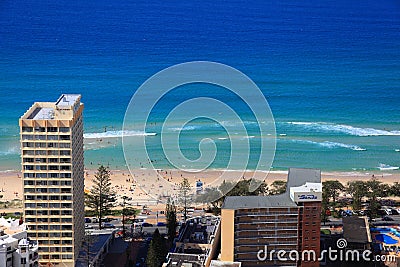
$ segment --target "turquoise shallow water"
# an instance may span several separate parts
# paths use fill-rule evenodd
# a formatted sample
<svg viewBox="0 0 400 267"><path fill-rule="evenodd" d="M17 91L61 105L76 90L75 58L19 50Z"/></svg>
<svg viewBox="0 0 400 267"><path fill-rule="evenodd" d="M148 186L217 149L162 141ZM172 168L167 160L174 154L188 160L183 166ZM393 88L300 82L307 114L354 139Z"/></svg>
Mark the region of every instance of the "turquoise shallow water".
<svg viewBox="0 0 400 267"><path fill-rule="evenodd" d="M328 1L324 3L287 1L265 3L261 1L250 4L239 1L216 3L212 1L183 2L179 1L157 2L135 1L135 3L97 1L93 3L58 1L44 4L33 1L5 1L0 4L0 160L0 170L19 169L18 119L34 101L54 101L61 92L80 93L85 104L86 165L107 164L117 168L123 168L124 160L119 136L126 107L135 90L149 77L164 68L182 62L197 60L217 61L235 67L253 79L265 95L275 116L278 138L274 169L285 169L290 166L320 168L324 170L389 170L400 165L400 119L400 7L397 1L367 1L358 5L340 1ZM238 99L212 86L187 86L164 98L154 111L147 132L159 133L161 123L173 106L188 98L202 96L214 97L230 103L245 121L249 121L250 141L253 146L251 157L257 158L258 131L251 123L251 115ZM210 138L215 141L219 153L210 168L225 168L230 151L229 141L223 128L210 121L198 121L188 125L181 134L181 147L184 155L192 159L199 157L198 144L202 138ZM168 167L157 136L146 136L150 155L160 169ZM138 167L143 163L132 155L132 159Z"/></svg>

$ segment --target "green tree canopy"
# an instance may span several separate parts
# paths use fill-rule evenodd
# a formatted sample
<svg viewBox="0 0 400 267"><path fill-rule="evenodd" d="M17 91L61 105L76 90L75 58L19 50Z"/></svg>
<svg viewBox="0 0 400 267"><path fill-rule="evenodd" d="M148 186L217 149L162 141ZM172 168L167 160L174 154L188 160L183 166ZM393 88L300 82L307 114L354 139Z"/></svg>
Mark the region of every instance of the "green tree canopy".
<svg viewBox="0 0 400 267"><path fill-rule="evenodd" d="M197 201L204 203L210 203L213 209L215 214L220 214L220 209L224 201L226 196L240 196L261 195L265 195L267 191L267 185L264 181L255 191L250 192L249 187L250 189L251 179L242 179L236 185L233 183L224 181L218 186L220 187L206 189L205 194L198 196Z"/></svg>
<svg viewBox="0 0 400 267"><path fill-rule="evenodd" d="M147 266L150 267L157 267L161 266L164 261L167 254L167 249L166 245L165 240L160 234L158 228L157 228L153 234L152 240L151 240L148 251L146 261Z"/></svg>
<svg viewBox="0 0 400 267"><path fill-rule="evenodd" d="M344 187L342 183L341 183L337 180L330 180L322 183L323 187L323 190L325 190L326 195L328 199L328 203L331 199L333 203L336 203L336 201L341 191L342 192L343 192L345 188Z"/></svg>
<svg viewBox="0 0 400 267"><path fill-rule="evenodd" d="M115 200L115 194L111 187L110 170L102 165L101 165L96 172L93 181L92 179L93 184L92 188L89 194L86 194L86 201L85 199L86 204L92 211L99 220L99 228L102 229L102 218L107 215L111 214L111 209Z"/></svg>
<svg viewBox="0 0 400 267"><path fill-rule="evenodd" d="M166 213L167 229L168 230L167 233L168 237L169 245L172 245L173 241L176 236L177 220L177 219L176 207L173 201L170 200L172 199L168 199L166 206L166 210L165 215Z"/></svg>
<svg viewBox="0 0 400 267"><path fill-rule="evenodd" d="M271 189L268 191L269 195L276 195L285 193L286 191L287 182L282 180L275 180L275 181L271 183Z"/></svg>
<svg viewBox="0 0 400 267"><path fill-rule="evenodd" d="M366 196L367 194L367 186L366 182L357 180L355 181L351 181L347 183L347 191L351 196L353 201L352 202L352 206L353 210L360 210L361 208L361 206L362 198Z"/></svg>

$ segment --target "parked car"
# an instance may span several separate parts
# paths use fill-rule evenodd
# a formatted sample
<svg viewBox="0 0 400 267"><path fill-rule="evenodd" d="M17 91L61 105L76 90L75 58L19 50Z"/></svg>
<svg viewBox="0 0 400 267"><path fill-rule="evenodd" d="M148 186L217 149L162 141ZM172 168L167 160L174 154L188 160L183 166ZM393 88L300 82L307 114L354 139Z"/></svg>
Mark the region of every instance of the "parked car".
<svg viewBox="0 0 400 267"><path fill-rule="evenodd" d="M143 224L142 222L142 227L153 227L153 224L148 223L144 222Z"/></svg>
<svg viewBox="0 0 400 267"><path fill-rule="evenodd" d="M395 209L391 209L391 215L399 215L399 212Z"/></svg>
<svg viewBox="0 0 400 267"><path fill-rule="evenodd" d="M92 220L89 218L85 218L85 223L92 223Z"/></svg>
<svg viewBox="0 0 400 267"><path fill-rule="evenodd" d="M394 221L394 219L388 216L385 216L381 219L384 221Z"/></svg>
<svg viewBox="0 0 400 267"><path fill-rule="evenodd" d="M377 211L377 213L379 216L383 216L388 215L385 210L381 209Z"/></svg>
<svg viewBox="0 0 400 267"><path fill-rule="evenodd" d="M166 223L162 222L158 222L157 225L158 226L162 227L160 226L166 226Z"/></svg>
<svg viewBox="0 0 400 267"><path fill-rule="evenodd" d="M386 214L388 215L392 215L392 210L390 209L385 209Z"/></svg>
<svg viewBox="0 0 400 267"><path fill-rule="evenodd" d="M103 228L115 228L115 225L110 223L104 223L103 226Z"/></svg>

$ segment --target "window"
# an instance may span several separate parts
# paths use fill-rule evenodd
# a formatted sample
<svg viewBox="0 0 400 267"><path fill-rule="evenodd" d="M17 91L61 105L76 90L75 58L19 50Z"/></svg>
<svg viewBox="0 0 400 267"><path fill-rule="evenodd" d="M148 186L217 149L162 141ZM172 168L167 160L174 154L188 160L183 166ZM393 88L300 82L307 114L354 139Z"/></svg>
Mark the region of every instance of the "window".
<svg viewBox="0 0 400 267"><path fill-rule="evenodd" d="M61 216L62 215L72 215L72 211L68 210L62 210Z"/></svg>
<svg viewBox="0 0 400 267"><path fill-rule="evenodd" d="M37 213L38 215L42 215L47 216L48 215L48 211L44 210L38 210Z"/></svg>
<svg viewBox="0 0 400 267"><path fill-rule="evenodd" d="M48 143L47 146L49 148L57 148L58 146L58 144L56 143Z"/></svg>
<svg viewBox="0 0 400 267"><path fill-rule="evenodd" d="M46 138L47 140L46 135L36 135L36 138L34 139L39 140L46 140Z"/></svg>
<svg viewBox="0 0 400 267"><path fill-rule="evenodd" d="M25 165L24 168L24 170L33 170L34 169L33 165Z"/></svg>
<svg viewBox="0 0 400 267"><path fill-rule="evenodd" d="M59 148L70 148L70 143L60 143L59 146Z"/></svg>
<svg viewBox="0 0 400 267"><path fill-rule="evenodd" d="M70 163L71 161L71 159L69 158L61 158L60 161L62 163Z"/></svg>
<svg viewBox="0 0 400 267"><path fill-rule="evenodd" d="M22 132L33 132L33 127L22 127Z"/></svg>
<svg viewBox="0 0 400 267"><path fill-rule="evenodd" d="M49 188L49 193L59 193L60 191L60 189L58 188Z"/></svg>
<svg viewBox="0 0 400 267"><path fill-rule="evenodd" d="M38 132L45 132L46 130L46 128L44 127L35 127L35 131Z"/></svg>
<svg viewBox="0 0 400 267"><path fill-rule="evenodd" d="M38 195L37 198L37 200L47 200L47 196Z"/></svg>
<svg viewBox="0 0 400 267"><path fill-rule="evenodd" d="M60 140L64 140L62 141L66 140L70 140L70 135L60 135Z"/></svg>
<svg viewBox="0 0 400 267"><path fill-rule="evenodd" d="M58 136L56 135L50 135L46 138L49 140L58 140Z"/></svg>
<svg viewBox="0 0 400 267"><path fill-rule="evenodd" d="M60 178L71 178L71 174L69 173L61 173L60 176Z"/></svg>
<svg viewBox="0 0 400 267"><path fill-rule="evenodd" d="M22 139L25 140L34 140L34 136L32 135L22 135Z"/></svg>
<svg viewBox="0 0 400 267"><path fill-rule="evenodd" d="M61 181L61 186L70 186L71 185L71 181Z"/></svg>
<svg viewBox="0 0 400 267"><path fill-rule="evenodd" d="M23 147L34 147L35 146L33 142L23 142Z"/></svg>
<svg viewBox="0 0 400 267"><path fill-rule="evenodd" d="M49 178L58 178L59 176L59 174L57 173L50 173L49 176ZM50 185L52 185L51 182Z"/></svg>
<svg viewBox="0 0 400 267"><path fill-rule="evenodd" d="M71 189L69 188L62 188L61 191L61 193L71 193Z"/></svg>
<svg viewBox="0 0 400 267"><path fill-rule="evenodd" d="M69 156L70 155L70 151L68 150L61 150L60 153L61 156Z"/></svg>
<svg viewBox="0 0 400 267"><path fill-rule="evenodd" d="M57 130L57 127L47 127L47 132L57 132L58 128Z"/></svg>
<svg viewBox="0 0 400 267"><path fill-rule="evenodd" d="M47 170L47 166L37 165L36 166L36 170Z"/></svg>

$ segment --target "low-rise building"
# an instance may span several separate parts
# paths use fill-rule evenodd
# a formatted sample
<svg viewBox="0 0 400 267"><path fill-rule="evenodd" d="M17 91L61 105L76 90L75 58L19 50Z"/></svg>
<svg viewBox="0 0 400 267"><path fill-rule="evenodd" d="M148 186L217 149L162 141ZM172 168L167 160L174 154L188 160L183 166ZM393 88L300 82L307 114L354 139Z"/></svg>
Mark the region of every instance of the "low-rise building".
<svg viewBox="0 0 400 267"><path fill-rule="evenodd" d="M0 225L1 229L0 236L0 267L38 267L38 246L37 242L29 239L26 232L24 224L19 225L19 220L16 220L0 218Z"/></svg>
<svg viewBox="0 0 400 267"><path fill-rule="evenodd" d="M218 252L218 248L220 235L220 217L209 215L207 216L195 217L187 220L184 227L181 231L177 241L175 251L167 255L167 262L162 266L167 267L178 267L182 266L189 267L202 267L204 266L209 267L212 259L216 258Z"/></svg>

